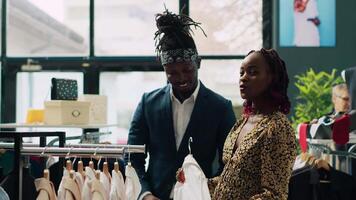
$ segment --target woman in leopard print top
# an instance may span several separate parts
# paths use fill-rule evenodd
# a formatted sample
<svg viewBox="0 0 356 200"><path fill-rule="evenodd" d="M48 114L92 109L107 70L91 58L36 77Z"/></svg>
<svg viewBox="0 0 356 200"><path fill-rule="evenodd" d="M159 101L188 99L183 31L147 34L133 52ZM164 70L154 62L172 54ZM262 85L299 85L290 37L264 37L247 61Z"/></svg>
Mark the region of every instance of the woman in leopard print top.
<svg viewBox="0 0 356 200"><path fill-rule="evenodd" d="M294 132L286 116L290 108L290 103L287 94L287 89L289 81L284 61L280 58L275 50L270 50L262 49L259 51L251 51L244 60L241 66L240 75L240 85L241 97L245 99L244 106L244 114L242 119L236 123L227 138L224 146L223 159L225 166L223 171L220 176L209 179L209 188L212 195L212 199L219 200L283 200L287 199L288 193L288 184L296 154L296 142Z"/></svg>

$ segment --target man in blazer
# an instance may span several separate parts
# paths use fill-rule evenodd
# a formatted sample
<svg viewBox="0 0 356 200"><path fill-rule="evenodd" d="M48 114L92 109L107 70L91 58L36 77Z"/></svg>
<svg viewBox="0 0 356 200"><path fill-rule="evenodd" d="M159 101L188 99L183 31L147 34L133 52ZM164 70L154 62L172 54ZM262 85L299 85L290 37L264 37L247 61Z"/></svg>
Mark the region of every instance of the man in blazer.
<svg viewBox="0 0 356 200"><path fill-rule="evenodd" d="M176 181L175 176L177 170L182 164L185 157L189 154L188 145L189 136L193 138L191 146L192 153L207 177L215 175L212 168L216 155L218 155L219 167L218 173L222 171L222 151L225 139L236 120L233 111L231 102L205 87L198 79L198 69L200 65L200 60L192 37L186 33L187 29L182 21L173 23L183 23L182 30L176 27L168 28L169 24L164 25L165 29L159 29L164 35L160 40L157 48L160 54L160 59L167 77L169 84L159 89L144 94L134 114L129 132L128 144L137 145L146 145L147 154L132 154L130 160L138 175L142 188L139 199L173 199L173 188ZM160 28L160 18L169 17L163 22L170 22L170 20L181 20L181 17L166 11L155 20ZM145 161L149 153L148 169L145 171Z"/></svg>

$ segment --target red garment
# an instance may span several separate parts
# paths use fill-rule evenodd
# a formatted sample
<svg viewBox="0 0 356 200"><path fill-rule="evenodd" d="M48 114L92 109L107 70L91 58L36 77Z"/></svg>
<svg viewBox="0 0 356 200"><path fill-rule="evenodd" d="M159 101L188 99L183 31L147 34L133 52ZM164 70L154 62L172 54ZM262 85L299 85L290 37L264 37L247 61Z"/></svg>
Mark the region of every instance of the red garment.
<svg viewBox="0 0 356 200"><path fill-rule="evenodd" d="M307 132L308 124L304 123L302 123L301 125L300 123L299 130L299 142L302 152L306 152L308 147L306 139L307 139Z"/></svg>
<svg viewBox="0 0 356 200"><path fill-rule="evenodd" d="M349 131L351 123L350 120L350 116L347 114L344 115L334 121L332 129L332 137L335 143L338 144L342 145L346 144L349 140Z"/></svg>

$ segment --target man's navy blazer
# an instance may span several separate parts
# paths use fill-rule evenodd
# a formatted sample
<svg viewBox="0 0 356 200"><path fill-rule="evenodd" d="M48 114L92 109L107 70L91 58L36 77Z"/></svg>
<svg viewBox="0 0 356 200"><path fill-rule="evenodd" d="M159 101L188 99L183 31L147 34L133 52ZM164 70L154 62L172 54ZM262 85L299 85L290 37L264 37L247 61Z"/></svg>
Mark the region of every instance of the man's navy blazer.
<svg viewBox="0 0 356 200"><path fill-rule="evenodd" d="M134 114L129 133L128 144L137 145L146 145L146 149L149 156L149 162L147 171L145 171L145 162L146 154L131 154L130 160L138 175L141 183L142 189L141 194L148 191L152 192L154 195L161 199L168 199L172 188L176 181L175 176L177 170L182 164L185 157L189 154L188 145L189 136L193 138L193 142L191 145L192 153L207 177L213 177L212 165L218 149L219 159L219 174L223 168L221 159L223 147L226 137L236 120L232 107L231 101L226 99L210 90L201 84L195 103L191 117L180 145L177 152L173 123L173 119L170 92L170 84L164 87L144 94Z"/></svg>

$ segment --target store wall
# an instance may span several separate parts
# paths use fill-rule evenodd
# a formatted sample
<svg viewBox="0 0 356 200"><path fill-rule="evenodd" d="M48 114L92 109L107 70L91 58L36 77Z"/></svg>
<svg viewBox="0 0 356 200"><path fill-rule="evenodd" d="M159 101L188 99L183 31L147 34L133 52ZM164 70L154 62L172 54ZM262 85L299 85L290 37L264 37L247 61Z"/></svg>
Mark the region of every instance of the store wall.
<svg viewBox="0 0 356 200"><path fill-rule="evenodd" d="M279 47L279 29L278 25L279 19L279 9L278 4L279 0L273 0L274 4L273 5L273 48L277 49L280 55L285 61L287 65L288 72L290 79L289 95L292 102L292 106L295 105L295 98L297 93L297 89L294 85L295 80L294 76L304 72L311 67L317 71L321 71L321 70L330 72L334 68L338 70L338 75L343 69L356 66L356 15L352 14L356 11L356 0L336 0L336 43L335 47L322 47L318 48L312 47L301 47L297 48L293 47ZM324 0L316 0L320 2Z"/></svg>

